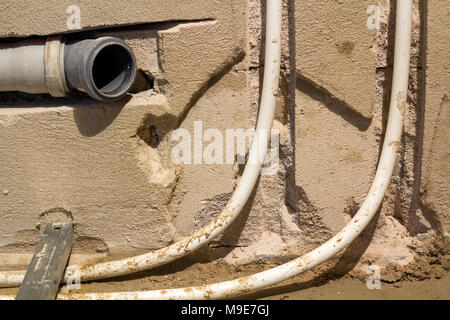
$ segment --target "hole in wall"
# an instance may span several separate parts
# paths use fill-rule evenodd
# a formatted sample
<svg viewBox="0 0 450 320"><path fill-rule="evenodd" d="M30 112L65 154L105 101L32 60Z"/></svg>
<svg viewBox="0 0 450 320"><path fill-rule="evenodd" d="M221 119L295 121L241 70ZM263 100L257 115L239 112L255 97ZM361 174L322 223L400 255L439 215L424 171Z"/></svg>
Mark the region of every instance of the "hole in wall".
<svg viewBox="0 0 450 320"><path fill-rule="evenodd" d="M155 81L154 77L141 69L139 69L136 74L135 82L134 83L129 92L133 94L150 90L155 88L154 87Z"/></svg>
<svg viewBox="0 0 450 320"><path fill-rule="evenodd" d="M160 137L158 134L158 130L156 126L151 124L143 126L140 127L137 132L137 136L148 144L149 146L153 148L157 148L160 142Z"/></svg>
<svg viewBox="0 0 450 320"><path fill-rule="evenodd" d="M158 148L159 144L167 139L167 134L173 130L176 126L177 117L171 114L164 114L160 116L156 116L151 114L147 114L143 119L140 126L138 127L136 132L136 136L143 141L149 146L153 148Z"/></svg>

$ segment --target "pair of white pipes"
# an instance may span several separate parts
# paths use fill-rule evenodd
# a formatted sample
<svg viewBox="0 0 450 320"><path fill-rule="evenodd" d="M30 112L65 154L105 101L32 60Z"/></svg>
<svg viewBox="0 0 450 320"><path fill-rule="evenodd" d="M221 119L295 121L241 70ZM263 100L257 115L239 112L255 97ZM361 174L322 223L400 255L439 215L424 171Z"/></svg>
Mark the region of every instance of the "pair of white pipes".
<svg viewBox="0 0 450 320"><path fill-rule="evenodd" d="M336 235L318 248L296 259L272 269L243 278L202 286L184 288L130 292L96 293L58 295L58 299L220 299L241 295L268 287L293 277L326 261L350 244L364 229L375 215L382 201L396 162L398 147L401 140L403 125L403 114L406 108L410 58L412 0L397 0L397 8L393 81L388 122L381 155L373 183L363 204L351 221ZM86 281L128 274L152 268L169 262L186 255L204 245L227 228L237 217L249 198L259 176L268 142L268 133L271 129L279 80L281 51L281 36L282 0L267 0L267 25L264 79L260 111L255 138L252 145L248 162L240 181L231 199L222 212L208 225L190 237L165 248L135 257L82 267L68 267L65 277L66 282L77 269L81 270L81 280ZM20 272L0 272L0 286L9 287L20 285L26 271ZM0 296L0 299L12 299L12 296Z"/></svg>

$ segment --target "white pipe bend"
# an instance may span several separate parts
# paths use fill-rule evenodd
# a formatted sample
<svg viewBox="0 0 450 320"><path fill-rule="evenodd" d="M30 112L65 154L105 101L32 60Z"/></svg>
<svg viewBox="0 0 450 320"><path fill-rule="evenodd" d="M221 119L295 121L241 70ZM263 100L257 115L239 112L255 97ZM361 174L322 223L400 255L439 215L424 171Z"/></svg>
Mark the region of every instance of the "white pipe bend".
<svg viewBox="0 0 450 320"><path fill-rule="evenodd" d="M132 292L97 293L58 295L58 299L218 299L241 295L267 287L288 279L314 267L324 262L346 247L364 230L376 213L382 201L396 162L398 147L401 139L403 123L403 114L406 104L410 58L411 22L412 0L397 0L397 8L395 44L394 70L388 123L381 155L376 174L366 199L354 217L339 233L319 247L300 257L277 267L247 277L198 287ZM268 1L268 9L281 8L281 0ZM281 24L276 22L275 26L268 24L267 30L273 27L281 29ZM273 14L268 10L268 19ZM12 296L0 296L5 299ZM269 37L266 42L271 42ZM278 20L282 16L278 14Z"/></svg>
<svg viewBox="0 0 450 320"><path fill-rule="evenodd" d="M187 255L205 245L229 227L238 216L249 199L259 177L266 152L274 115L276 97L278 93L281 53L281 0L269 0L268 7L270 13L267 17L267 25L273 27L267 29L266 37L271 41L266 41L266 50L263 88L259 116L254 138L250 149L249 158L241 178L230 200L220 214L209 224L189 237L162 249L137 256L124 259L85 266L69 266L66 271L64 281L71 280L75 273L81 272L81 281L86 281L119 276L150 269L170 262ZM13 271L11 272L0 272L0 287L10 287L19 286L23 279L26 271Z"/></svg>

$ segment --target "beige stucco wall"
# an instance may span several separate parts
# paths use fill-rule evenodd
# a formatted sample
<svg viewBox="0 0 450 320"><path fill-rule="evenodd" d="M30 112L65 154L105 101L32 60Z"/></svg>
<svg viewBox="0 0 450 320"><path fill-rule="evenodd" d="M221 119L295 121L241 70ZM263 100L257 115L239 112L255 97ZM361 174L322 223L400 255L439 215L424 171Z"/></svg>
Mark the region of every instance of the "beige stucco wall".
<svg viewBox="0 0 450 320"><path fill-rule="evenodd" d="M0 266L26 265L46 221L69 220L74 221L76 238L72 259L84 261L135 254L163 247L190 234L210 221L225 206L239 178L239 165L175 165L171 160L171 133L178 127L194 133L194 121L203 121L203 132L210 128L221 130L252 128L256 121L263 63L261 49L265 5L258 1L109 1L107 5L79 0L82 31L95 29L101 34L110 34L125 39L134 50L142 73L155 80L154 88L149 89L141 76L132 95L114 103L99 103L79 95L66 99L0 94ZM379 0L381 26L379 30L367 28L369 1L298 1L285 2L282 78L274 127L280 130L280 166L275 174L262 177L249 205L232 228L202 251L202 258L237 264L260 261L280 262L314 248L342 228L364 199L374 174L386 121L392 61L394 11L388 1ZM368 263L385 267L393 282L414 269L418 277L427 276L429 257L437 254L444 265L449 228L449 156L448 151L449 119L448 106L449 82L447 42L450 32L448 22L449 4L442 0L415 4L412 65L409 104L398 166L377 219L341 257L345 271L363 272ZM67 29L68 7L73 1L1 1L0 6L0 38L75 32ZM154 126L159 142L155 143L148 132Z"/></svg>

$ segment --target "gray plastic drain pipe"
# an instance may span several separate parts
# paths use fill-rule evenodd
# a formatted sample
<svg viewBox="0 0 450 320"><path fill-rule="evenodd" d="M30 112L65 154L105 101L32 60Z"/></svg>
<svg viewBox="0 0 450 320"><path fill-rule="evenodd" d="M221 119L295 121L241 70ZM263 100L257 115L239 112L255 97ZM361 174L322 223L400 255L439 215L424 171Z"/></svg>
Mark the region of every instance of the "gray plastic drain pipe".
<svg viewBox="0 0 450 320"><path fill-rule="evenodd" d="M10 44L0 44L0 91L18 91L35 94L40 93L48 93L54 97L65 97L69 91L76 89L84 92L96 100L107 101L119 99L127 93L134 81L136 73L136 59L131 49L123 40L112 37L102 37L95 39L88 39L65 42L61 36L52 36L46 40L34 40Z"/></svg>

